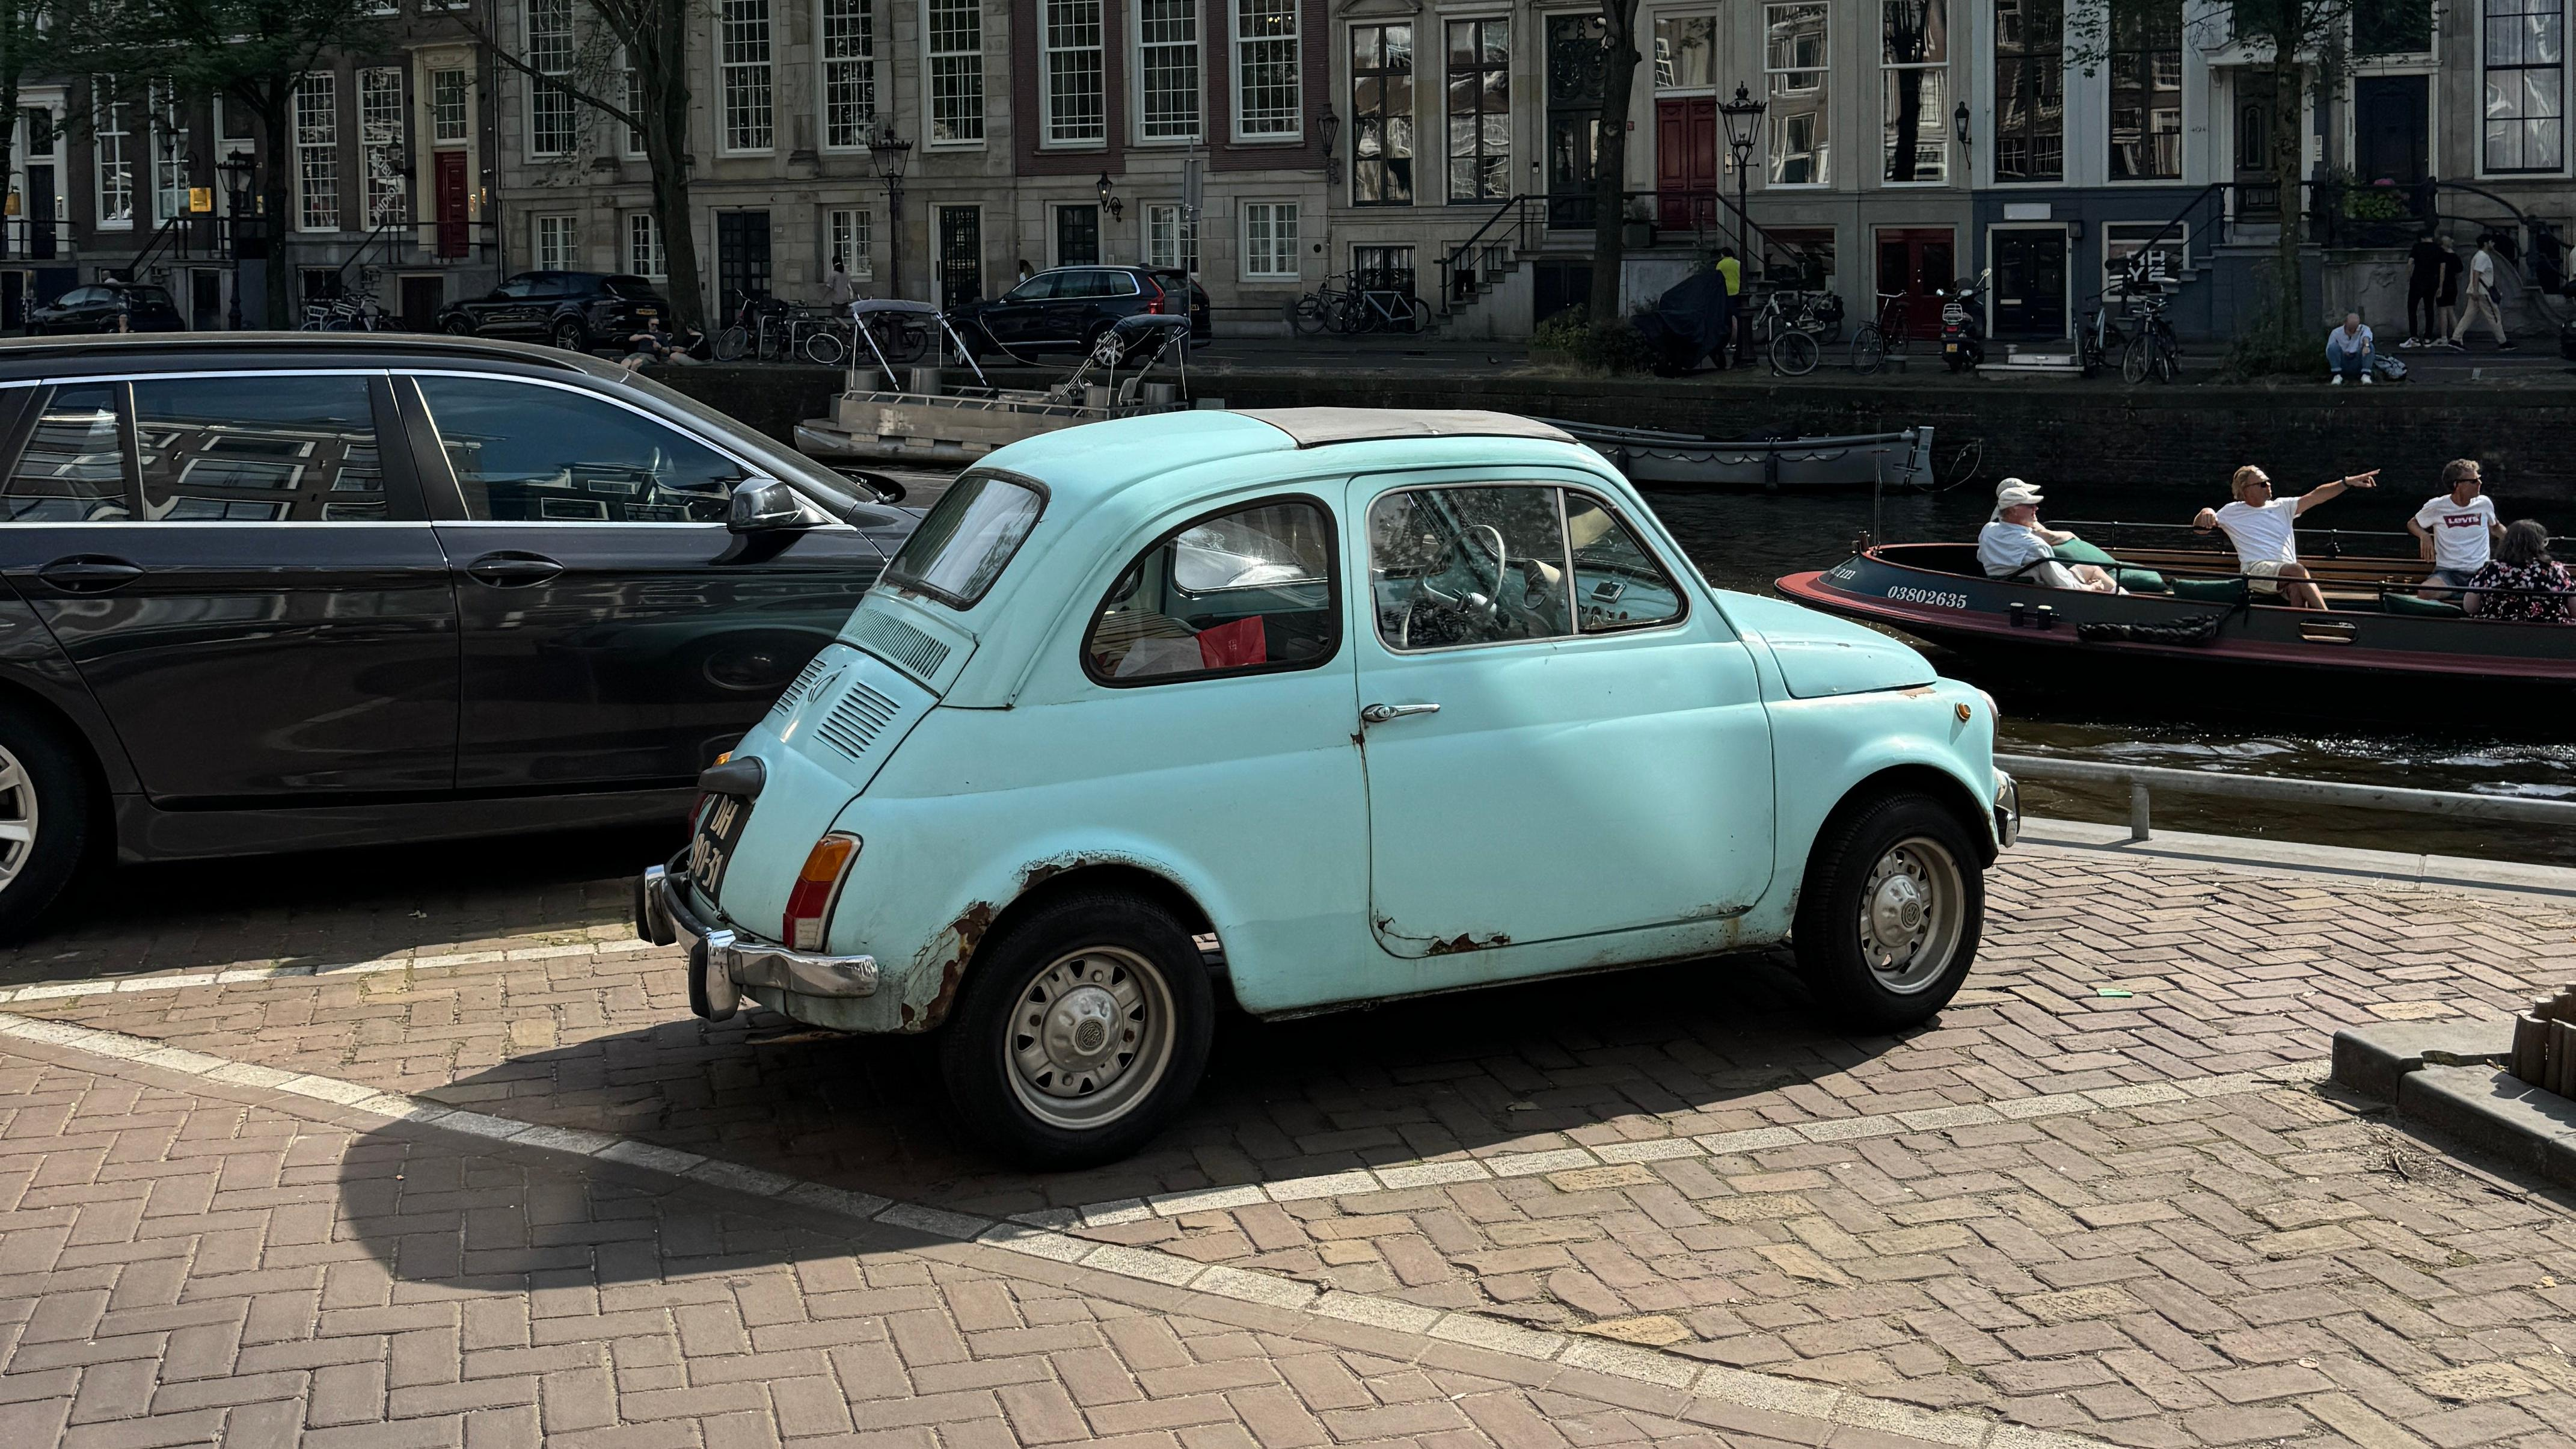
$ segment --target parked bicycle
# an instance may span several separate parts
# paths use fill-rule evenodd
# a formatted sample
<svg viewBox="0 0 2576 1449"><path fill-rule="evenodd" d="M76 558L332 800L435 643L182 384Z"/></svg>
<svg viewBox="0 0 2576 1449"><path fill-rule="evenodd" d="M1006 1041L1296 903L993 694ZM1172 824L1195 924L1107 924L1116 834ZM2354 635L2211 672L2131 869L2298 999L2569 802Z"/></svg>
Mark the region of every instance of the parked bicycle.
<svg viewBox="0 0 2576 1449"><path fill-rule="evenodd" d="M1878 292L1880 307L1877 317L1857 329L1850 348L1850 365L1856 373L1866 375L1880 371L1890 354L1903 356L1908 348L1907 294Z"/></svg>
<svg viewBox="0 0 2576 1449"><path fill-rule="evenodd" d="M1409 290L1390 287L1335 288L1331 277L1321 287L1290 304L1288 316L1293 327L1308 335L1324 330L1351 333L1387 332L1417 334L1430 328L1429 306Z"/></svg>
<svg viewBox="0 0 2576 1449"><path fill-rule="evenodd" d="M2168 316L2170 301L2161 290L2137 294L2139 314L2137 335L2127 348L2121 362L2121 376L2132 385L2151 379L2159 384L2175 382L2180 370L2182 355Z"/></svg>
<svg viewBox="0 0 2576 1449"><path fill-rule="evenodd" d="M1302 295L1285 306L1286 316L1294 331L1302 335L1315 335L1326 330L1341 330L1337 324L1350 295L1349 288L1334 285L1342 273L1326 278L1316 290Z"/></svg>
<svg viewBox="0 0 2576 1449"><path fill-rule="evenodd" d="M2097 295L2090 302L2078 336L2080 370L2085 378L2098 377L2103 371L2120 372L2131 338L2114 317L2105 297Z"/></svg>
<svg viewBox="0 0 2576 1449"><path fill-rule="evenodd" d="M298 331L357 331L372 332L389 330L389 324L371 294L358 293L345 295L318 302L307 303Z"/></svg>
<svg viewBox="0 0 2576 1449"><path fill-rule="evenodd" d="M1842 312L1839 298L1830 293L1774 292L1753 320L1757 336L1769 336L1768 356L1774 372L1789 376L1803 376L1813 371L1821 359L1823 344L1834 339L1839 330Z"/></svg>

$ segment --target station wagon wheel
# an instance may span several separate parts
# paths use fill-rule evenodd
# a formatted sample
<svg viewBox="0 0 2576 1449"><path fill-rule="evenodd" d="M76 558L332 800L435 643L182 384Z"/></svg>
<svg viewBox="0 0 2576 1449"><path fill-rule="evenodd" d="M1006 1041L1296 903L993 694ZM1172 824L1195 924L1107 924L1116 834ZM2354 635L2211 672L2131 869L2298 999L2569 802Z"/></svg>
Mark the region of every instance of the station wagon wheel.
<svg viewBox="0 0 2576 1449"><path fill-rule="evenodd" d="M1160 905L1136 897L1086 894L1044 902L1000 926L976 952L941 1040L941 1065L953 1102L970 1129L1001 1153L1029 1166L1059 1168L1106 1161L1129 1153L1149 1139L1188 1098L1204 1068L1212 1032L1213 998L1207 968L1189 931Z"/></svg>
<svg viewBox="0 0 2576 1449"><path fill-rule="evenodd" d="M1982 924L1983 882L1976 866L1982 852L1959 817L1935 799L1908 790L1845 806L1826 822L1811 851L1793 930L1795 954L1821 997L1852 1027L1873 1033L1919 1024L1946 1006L1972 966Z"/></svg>
<svg viewBox="0 0 2576 1449"><path fill-rule="evenodd" d="M0 937L19 937L53 904L89 857L99 804L81 748L50 723L16 709L0 709Z"/></svg>

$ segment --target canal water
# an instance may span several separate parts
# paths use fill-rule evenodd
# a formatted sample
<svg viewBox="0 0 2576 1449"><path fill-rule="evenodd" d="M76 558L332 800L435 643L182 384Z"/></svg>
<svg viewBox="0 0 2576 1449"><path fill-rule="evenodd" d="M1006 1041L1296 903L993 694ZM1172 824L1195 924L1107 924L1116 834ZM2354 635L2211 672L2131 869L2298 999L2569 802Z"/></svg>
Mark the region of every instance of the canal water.
<svg viewBox="0 0 2576 1449"><path fill-rule="evenodd" d="M2000 747L2013 752L2434 789L2576 799L2576 745L2515 739L2517 722L2444 717L2438 697L2426 697L2419 727L2271 720L2233 715L2224 699L2109 699L2038 693L1981 677L1963 659L1932 650L1940 667L1994 691L2005 713ZM1849 554L1856 533L1871 527L1872 503L1866 493L1792 495L1653 490L1646 497L1711 583L1764 594L1781 574L1828 567ZM2576 865L2576 834L2533 826L2446 823L2420 816L2187 797L2159 790L2153 800L2157 827L2318 843ZM2228 501L2225 478L2156 487L2086 485L2082 480L2034 478L2046 495L2045 521L2098 520L2186 525L2199 507ZM1946 493L1890 495L1879 503L1882 542L1971 541L1989 516L1998 475L1991 467ZM2412 552L2403 521L2439 489L2435 479L2386 480L2372 493L2353 492L2310 511L2301 525L2387 536L2345 539L2352 553ZM2126 787L2032 787L2023 798L2033 814L2125 822ZM2294 459L2260 460L2292 492L2314 486ZM2576 532L2576 521L2535 510L2554 532ZM2507 521L2526 515L2507 494L2497 504Z"/></svg>

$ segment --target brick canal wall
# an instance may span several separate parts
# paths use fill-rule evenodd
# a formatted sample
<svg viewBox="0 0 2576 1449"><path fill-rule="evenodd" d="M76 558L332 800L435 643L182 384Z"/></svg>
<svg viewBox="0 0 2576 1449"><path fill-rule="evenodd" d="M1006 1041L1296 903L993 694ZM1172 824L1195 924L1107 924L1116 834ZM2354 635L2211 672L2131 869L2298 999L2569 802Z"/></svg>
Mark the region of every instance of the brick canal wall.
<svg viewBox="0 0 2576 1449"><path fill-rule="evenodd" d="M2048 483L2073 479L2150 484L2222 479L2240 463L2256 462L2301 489L2317 478L2378 466L2392 481L2431 488L2443 462L2462 455L2481 459L2492 490L2535 503L2576 501L2576 387L2413 384L2364 390L2217 384L2135 388L2108 382L1966 381L1916 376L1800 384L1713 382L1707 379L1588 378L1499 370L1466 373L1427 370L1352 374L1313 370L1204 375L1198 391L1243 408L1327 405L1431 409L1473 404L1518 413L1725 436L1874 432L1927 423L1937 430L1945 463L1956 444L1983 439L1986 473L2017 472ZM660 378L776 437L787 438L797 420L824 414L843 374L833 368L708 366L664 371ZM1003 375L1016 386L1053 380L1055 374Z"/></svg>

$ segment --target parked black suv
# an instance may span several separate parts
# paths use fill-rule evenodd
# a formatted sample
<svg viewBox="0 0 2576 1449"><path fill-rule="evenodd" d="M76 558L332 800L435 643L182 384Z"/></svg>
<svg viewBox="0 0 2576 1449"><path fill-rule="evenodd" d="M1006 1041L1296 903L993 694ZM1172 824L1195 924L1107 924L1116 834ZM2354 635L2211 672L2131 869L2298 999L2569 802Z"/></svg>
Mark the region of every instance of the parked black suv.
<svg viewBox="0 0 2576 1449"><path fill-rule="evenodd" d="M230 855L680 817L698 772L755 722L848 616L915 520L857 483L615 364L514 344L384 334L229 334L0 343L0 904L0 930L26 925L96 850L133 860Z"/></svg>
<svg viewBox="0 0 2576 1449"><path fill-rule="evenodd" d="M27 335L116 333L120 314L125 315L128 330L139 332L177 332L186 327L169 291L158 285L108 281L73 287L52 302L31 309L26 320Z"/></svg>
<svg viewBox="0 0 2576 1449"><path fill-rule="evenodd" d="M1122 266L1069 266L1037 273L999 298L961 308L955 319L960 336L979 356L1004 351L1027 354L1049 350L1090 349L1119 319L1140 314L1178 315L1183 287L1188 288L1192 340L1205 341L1211 336L1208 295L1181 272Z"/></svg>
<svg viewBox="0 0 2576 1449"><path fill-rule="evenodd" d="M622 347L632 335L672 319L671 307L644 278L635 275L543 271L514 274L488 295L452 304L440 318L440 330L451 335L546 341L579 353L606 346Z"/></svg>

